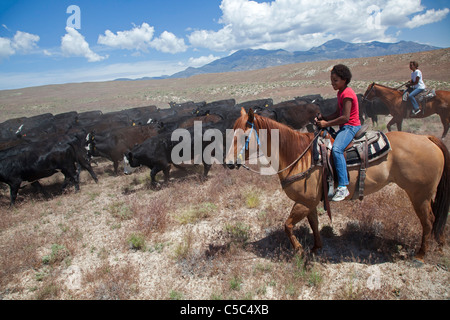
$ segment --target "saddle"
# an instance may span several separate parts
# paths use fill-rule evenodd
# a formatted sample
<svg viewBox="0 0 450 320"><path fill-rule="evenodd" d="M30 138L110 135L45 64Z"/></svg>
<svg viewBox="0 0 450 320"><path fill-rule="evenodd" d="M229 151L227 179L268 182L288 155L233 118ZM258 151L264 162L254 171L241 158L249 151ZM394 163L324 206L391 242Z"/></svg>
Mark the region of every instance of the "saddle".
<svg viewBox="0 0 450 320"><path fill-rule="evenodd" d="M359 176L356 188L359 191L354 193L352 200L358 198L362 200L364 196L364 186L366 174L366 169L369 167L370 163L382 158L390 152L391 148L389 140L383 132L368 130L368 125L364 125L357 133L352 141L345 150L344 154L347 164L347 168L350 168L359 166ZM333 158L331 154L332 144L332 140L329 135L320 134L316 140L313 149L313 160L314 166L323 166L323 177L324 205L331 219L329 202L328 198L333 196L334 192L335 178L335 170Z"/></svg>
<svg viewBox="0 0 450 320"><path fill-rule="evenodd" d="M425 89L425 90L415 96L415 98L418 103L422 105L422 109L424 113L425 111L425 107L426 103L435 97L436 97L435 89ZM409 94L412 90L413 89L408 89L404 91L402 98L403 101L408 101ZM411 113L407 113L407 117L409 118L410 114ZM412 107L412 105L410 102L410 106Z"/></svg>
<svg viewBox="0 0 450 320"><path fill-rule="evenodd" d="M436 96L435 89L425 89L425 90L416 95L415 97L418 102L421 102L425 100L425 103ZM407 101L408 99L409 94L412 90L413 89L409 90L405 90L403 96L403 101Z"/></svg>
<svg viewBox="0 0 450 320"><path fill-rule="evenodd" d="M354 138L345 150L344 154L347 164L347 168L351 167L360 166L359 177L357 184L358 193L354 192L353 201L357 196L361 201L364 196L364 185L366 174L366 169L369 167L370 163L382 158L390 152L391 146L389 141L385 134L379 131L368 131L368 125L364 125L356 134ZM329 203L329 197L333 196L334 192L335 178L334 180L335 172L334 162L331 155L332 143L335 140L332 138L334 130L330 129L316 133L315 138L312 143L312 151L311 156L312 165L308 170L286 178L280 183L284 189L289 185L305 178L317 167L322 167L323 172L322 177L324 206L331 220L331 213Z"/></svg>

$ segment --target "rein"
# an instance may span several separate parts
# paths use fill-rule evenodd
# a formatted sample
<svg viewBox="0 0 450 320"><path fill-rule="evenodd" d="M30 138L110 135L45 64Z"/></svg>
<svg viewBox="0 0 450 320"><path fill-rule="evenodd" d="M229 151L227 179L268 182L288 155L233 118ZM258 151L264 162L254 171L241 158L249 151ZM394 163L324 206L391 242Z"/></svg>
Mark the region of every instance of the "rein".
<svg viewBox="0 0 450 320"><path fill-rule="evenodd" d="M375 83L373 83L367 93L367 94L364 95L363 98L364 101L367 101L373 104L374 101L377 94L375 91L376 90L375 85L378 85ZM399 91L399 89L409 83L410 82L405 82L407 83L402 84L399 86L395 88L391 88L384 86L381 87L385 87L385 88L397 91ZM370 100L367 98L370 94L373 90L375 93L375 97L371 100Z"/></svg>
<svg viewBox="0 0 450 320"><path fill-rule="evenodd" d="M293 162L283 169L279 170L274 174L278 174L283 172L290 168L300 161L307 152L311 147L315 141L322 131L321 130L316 133L314 137L306 148L300 155L300 156L293 161ZM249 142L252 135L252 132L255 131L258 146L260 146L260 140L258 135L256 129L254 129L254 123L247 121L247 123L251 125L251 130L249 136L248 136L245 144L241 150L238 156L238 157L242 162L243 158L243 154L248 148ZM294 176L291 178L298 178L298 176L306 177L309 173L315 166L312 164L310 168L305 171ZM242 164L243 167L248 170L256 173L260 173L250 168L244 164ZM282 183L287 180L289 178L286 178ZM258 158L260 157L259 155Z"/></svg>
<svg viewBox="0 0 450 320"><path fill-rule="evenodd" d="M370 88L368 92L363 96L363 100L366 101L367 101L373 104L375 97L371 100L370 100L367 98L370 94L372 91L372 90L375 91L375 83L373 83ZM376 94L375 95L376 97Z"/></svg>

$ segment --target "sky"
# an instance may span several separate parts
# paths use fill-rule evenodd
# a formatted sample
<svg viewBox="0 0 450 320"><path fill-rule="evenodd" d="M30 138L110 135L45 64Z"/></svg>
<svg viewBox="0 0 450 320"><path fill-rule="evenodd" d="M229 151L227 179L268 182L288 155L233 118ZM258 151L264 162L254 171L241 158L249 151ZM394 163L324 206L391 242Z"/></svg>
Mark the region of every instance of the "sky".
<svg viewBox="0 0 450 320"><path fill-rule="evenodd" d="M225 57L241 49L282 49L290 51L304 51L333 39L339 39L353 43L376 41L387 42L412 41L444 48L450 47L450 0L273 0L269 1L231 0L68 0L0 0L0 90L52 84L113 80L119 78L134 78L170 75L190 67L200 67L216 59Z"/></svg>

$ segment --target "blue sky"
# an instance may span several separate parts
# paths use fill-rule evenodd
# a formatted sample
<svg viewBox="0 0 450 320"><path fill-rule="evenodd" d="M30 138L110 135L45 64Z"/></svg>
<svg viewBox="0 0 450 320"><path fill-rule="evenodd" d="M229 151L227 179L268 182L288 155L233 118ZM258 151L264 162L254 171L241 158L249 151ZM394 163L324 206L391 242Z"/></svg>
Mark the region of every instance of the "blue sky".
<svg viewBox="0 0 450 320"><path fill-rule="evenodd" d="M112 80L119 77L137 78L147 76L171 75L190 66L198 67L243 48L283 49L291 51L306 50L335 38L350 42L367 42L376 40L384 42L411 41L442 47L450 47L450 2L446 0L435 1L423 0L285 0L260 1L240 0L133 0L122 1L76 0L24 0L20 1L0 0L0 90L59 83ZM66 11L73 4L79 9Z"/></svg>

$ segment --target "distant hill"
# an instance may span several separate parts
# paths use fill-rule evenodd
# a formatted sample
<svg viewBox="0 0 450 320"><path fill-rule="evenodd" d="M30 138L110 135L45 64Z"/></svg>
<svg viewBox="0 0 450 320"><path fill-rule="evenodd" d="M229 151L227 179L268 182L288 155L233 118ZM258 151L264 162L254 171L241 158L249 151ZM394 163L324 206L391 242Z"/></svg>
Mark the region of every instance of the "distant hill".
<svg viewBox="0 0 450 320"><path fill-rule="evenodd" d="M298 63L342 59L372 57L437 50L441 48L409 41L402 41L395 43L386 43L375 41L367 43L351 43L336 39L305 51L299 51L291 52L281 49L277 50L249 49L239 50L231 55L214 61L201 67L195 68L191 67L170 76L164 75L157 77L145 77L137 79L121 78L115 81L140 80L154 80L176 78L187 78L195 75L204 74L254 70L283 65Z"/></svg>
<svg viewBox="0 0 450 320"><path fill-rule="evenodd" d="M349 58L359 58L390 55L435 50L440 48L408 41L401 41L397 43L385 43L376 41L368 43L350 43L337 39L326 42L319 47L314 47L307 51L302 51L290 52L283 50L266 50L260 49L256 50L250 49L240 50L227 57L216 60L204 66L197 68L190 67L183 71L172 75L168 78L184 78L199 74L228 72L237 71L247 71L282 65L306 62L330 60Z"/></svg>
<svg viewBox="0 0 450 320"><path fill-rule="evenodd" d="M436 50L401 54L370 57L316 61L284 65L250 71L230 72L223 74L211 73L192 76L188 81L177 79L130 81L112 81L72 83L6 90L0 90L0 122L19 117L27 117L47 113L58 114L75 110L79 112L94 111L110 112L137 107L154 105L160 108L168 108L170 102L182 103L189 101L203 101L210 102L233 98L238 103L259 99L272 98L275 104L299 96L318 94L325 98L336 97L336 93L330 85L330 67L338 63L344 63L351 67L353 78L351 85L356 93L364 93L370 83L375 82L394 87L404 83L410 76L409 61L414 60L419 61L427 87L439 90L450 90L450 48Z"/></svg>

